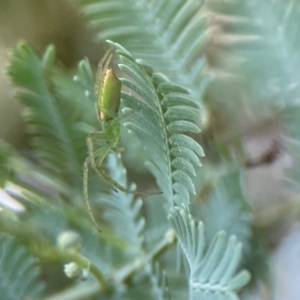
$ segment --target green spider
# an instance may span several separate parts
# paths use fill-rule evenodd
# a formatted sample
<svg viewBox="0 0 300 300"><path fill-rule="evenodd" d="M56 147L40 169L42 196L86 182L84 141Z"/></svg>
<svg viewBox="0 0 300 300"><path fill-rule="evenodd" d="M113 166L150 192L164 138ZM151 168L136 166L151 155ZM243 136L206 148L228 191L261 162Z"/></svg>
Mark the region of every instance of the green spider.
<svg viewBox="0 0 300 300"><path fill-rule="evenodd" d="M125 147L118 146L120 139L120 119L121 119L136 111L133 111L123 115L119 115L121 89L122 83L116 76L111 68L108 67L113 56L113 48L110 48L105 54L99 63L95 86L96 106L98 119L103 122L103 131L90 134L87 138L88 156L85 160L84 165L83 183L84 193L84 199L90 216L97 229L101 232L101 231L92 213L88 198L88 177L89 165L100 178L109 187L116 192L119 190L128 193L151 195L160 194L162 192L146 192L144 193L130 190L117 183L102 167L103 162L110 152L111 151L121 152L125 150Z"/></svg>

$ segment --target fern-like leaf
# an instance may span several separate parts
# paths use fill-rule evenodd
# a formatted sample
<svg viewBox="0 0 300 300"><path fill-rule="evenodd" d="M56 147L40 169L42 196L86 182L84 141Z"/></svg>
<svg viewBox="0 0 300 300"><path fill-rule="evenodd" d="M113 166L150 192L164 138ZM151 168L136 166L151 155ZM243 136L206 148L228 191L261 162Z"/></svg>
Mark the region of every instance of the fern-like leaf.
<svg viewBox="0 0 300 300"><path fill-rule="evenodd" d="M7 71L8 74L12 80L19 88L17 96L26 107L24 114L25 120L29 123L28 130L32 137L32 144L41 163L49 170L59 177L63 182L67 182L73 186L78 187L81 180L82 164L86 154L85 143L85 138L86 134L76 123L80 118L75 112L80 110L78 105L70 106L70 102L61 96L57 90L53 76L55 69L53 65L55 58L55 50L53 46L49 46L41 60L36 53L27 45L23 43L11 54L11 61Z"/></svg>
<svg viewBox="0 0 300 300"><path fill-rule="evenodd" d="M8 236L1 236L0 257L0 291L1 299L5 300L26 299L40 299L40 296L44 288L44 284L39 279L40 271L36 264L36 259L31 256L25 247L20 245L12 238Z"/></svg>
<svg viewBox="0 0 300 300"><path fill-rule="evenodd" d="M103 40L110 39L122 44L126 48L135 56L143 59L156 70L165 74L173 81L178 84L181 84L189 88L194 99L201 100L204 91L207 84L207 79L202 80L203 74L204 59L203 61L201 50L206 42L208 36L205 31L206 21L206 17L198 14L203 4L204 0L178 0L174 1L162 0L143 0L139 1L129 0L81 0L84 15L95 30L99 38Z"/></svg>
<svg viewBox="0 0 300 300"><path fill-rule="evenodd" d="M132 91L128 92L122 92L121 96L123 105L127 108L137 111L130 116L130 120L124 124L128 129L136 134L150 155L151 161L147 163L165 197L170 203L175 202L180 203L183 201L189 203L189 194L195 194L195 188L191 178L195 173L195 167L201 166L199 156L205 156L202 147L193 139L185 134L187 132L200 132L199 127L194 123L198 121L199 115L199 108L197 104L186 89L181 86L171 83L165 76L160 73L153 73L150 67L136 61L127 50L118 44L112 42L122 62L119 66L122 71L131 78L121 78L124 86L128 87Z"/></svg>
<svg viewBox="0 0 300 300"><path fill-rule="evenodd" d="M250 275L248 271L244 270L237 273L237 269L241 259L242 253L242 244L238 242L237 238L233 235L227 240L225 232L221 231L215 237L207 250L205 247L205 242L204 227L202 222L196 222L188 212L186 207L182 208L176 207L171 210L169 217L170 221L176 232L182 249L190 267L190 278L189 282L190 288L190 299L216 299L238 299L236 292L246 285L250 279Z"/></svg>

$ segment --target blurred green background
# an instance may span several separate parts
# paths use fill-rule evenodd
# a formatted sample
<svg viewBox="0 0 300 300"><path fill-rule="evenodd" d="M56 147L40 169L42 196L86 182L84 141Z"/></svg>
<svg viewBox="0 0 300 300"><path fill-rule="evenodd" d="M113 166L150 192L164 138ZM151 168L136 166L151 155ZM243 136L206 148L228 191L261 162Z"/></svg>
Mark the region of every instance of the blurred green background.
<svg viewBox="0 0 300 300"><path fill-rule="evenodd" d="M299 266L299 260L292 259L298 252L294 249L299 248L299 224L297 220L298 211L285 211L289 209L281 199L288 199L292 192L285 173L286 169L292 166L293 162L285 144L287 135L286 128L283 124L283 118L279 118L276 111L266 104L265 98L249 95L247 82L229 78L218 72L217 67L232 68L230 50L226 53L218 48L218 38L222 38L221 22L215 21L212 37L209 43L204 50L212 78L216 78L210 90L209 96L206 100L209 105L209 111L203 125L204 131L201 142L206 152L209 147L205 148L210 142L210 137L224 141L230 140L235 133L240 137L249 157L256 159L268 151L275 141L280 144L280 155L273 163L242 171L245 182L245 190L253 208L258 231L263 229L268 230L268 217L272 218L273 210L277 217L283 211L283 219L272 220L271 224L272 228L266 236L263 232L259 232L266 240L268 245L274 249L273 265L276 272L274 276L278 285L277 300L292 298L285 298L285 285L279 286L285 272L289 272L288 278L299 278L299 273L294 266ZM87 56L95 68L104 51L101 43L96 43L92 33L88 30L86 22L80 16L80 12L73 0L0 0L0 76L0 137L20 150L26 152L29 146L24 124L21 117L22 107L14 97L13 88L5 75L4 71L9 59L9 53L20 40L25 40L41 54L48 44L55 44L58 59L65 68L72 70L76 68L78 61ZM135 150L127 143L127 155L129 162L137 159ZM213 153L207 152L208 159L213 157ZM140 176L135 172L135 181ZM290 246L291 240L298 240ZM227 88L231 82L233 88ZM268 294L264 299L270 299ZM271 212L267 207L272 207Z"/></svg>

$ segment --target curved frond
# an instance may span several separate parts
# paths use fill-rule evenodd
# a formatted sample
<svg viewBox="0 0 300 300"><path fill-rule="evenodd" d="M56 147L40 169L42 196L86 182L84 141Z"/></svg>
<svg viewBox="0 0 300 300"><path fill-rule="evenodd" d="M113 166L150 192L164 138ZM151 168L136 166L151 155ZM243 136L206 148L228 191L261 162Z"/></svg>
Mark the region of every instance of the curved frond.
<svg viewBox="0 0 300 300"><path fill-rule="evenodd" d="M85 141L86 133L78 126L77 122L83 118L88 111L88 107L81 104L74 105L74 97L68 100L68 97L64 98L56 83L63 81L54 79L54 74L56 70L53 65L55 58L55 47L49 46L41 59L28 45L21 43L11 56L11 61L7 71L8 74L12 80L18 87L18 97L25 106L25 110L24 114L25 120L29 123L28 130L32 137L32 144L41 163L63 181L78 187L81 180L82 164L86 154L86 148ZM72 91L76 90L75 84L70 88L70 80L67 85L65 79L64 84L65 92L68 88Z"/></svg>
<svg viewBox="0 0 300 300"><path fill-rule="evenodd" d="M9 300L22 299L40 299L40 296L44 288L44 284L39 279L40 271L36 264L36 259L32 257L25 247L20 245L12 238L8 236L1 236L0 257L0 291L1 299Z"/></svg>
<svg viewBox="0 0 300 300"><path fill-rule="evenodd" d="M238 299L236 293L238 291L247 284L250 279L250 274L247 270L237 271L242 257L242 245L235 236L226 237L226 233L222 231L217 234L212 242L206 250L204 229L203 222L196 222L188 212L186 207L182 208L176 207L171 210L169 217L170 221L176 232L182 249L190 267L190 299L216 299L212 296L218 294L218 299Z"/></svg>
<svg viewBox="0 0 300 300"><path fill-rule="evenodd" d="M138 62L131 56L129 52L118 44L112 43L116 49L122 63L118 65L122 71L131 78L121 78L124 86L131 90L122 92L121 96L123 107L136 111L129 118L125 125L129 130L135 133L148 152L151 160L147 164L149 168L154 175L161 190L170 204L174 202L180 203L183 201L189 203L189 194L195 194L195 188L191 177L195 175L195 168L201 165L199 157L204 155L202 147L192 138L185 134L188 132L200 132L199 127L194 123L199 121L200 110L197 104L186 89L169 81L165 76L160 73L154 73L150 67L144 64Z"/></svg>
<svg viewBox="0 0 300 300"><path fill-rule="evenodd" d="M208 36L205 30L207 21L206 16L202 16L199 12L203 4L204 0L178 0L174 1L164 0L143 0L139 1L129 0L81 0L84 15L100 39L104 40L108 39L113 40L121 44L126 48L136 57L143 59L156 70L165 74L174 82L185 86L190 89L194 99L201 101L203 93L207 84L207 79L204 79L203 72L204 61L202 57L202 49L207 40Z"/></svg>

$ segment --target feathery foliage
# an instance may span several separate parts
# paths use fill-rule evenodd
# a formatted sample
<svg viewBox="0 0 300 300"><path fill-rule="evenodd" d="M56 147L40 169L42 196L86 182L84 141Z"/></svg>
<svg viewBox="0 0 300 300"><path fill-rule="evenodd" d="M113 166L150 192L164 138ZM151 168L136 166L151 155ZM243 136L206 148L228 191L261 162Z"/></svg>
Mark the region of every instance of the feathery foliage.
<svg viewBox="0 0 300 300"><path fill-rule="evenodd" d="M42 59L25 43L21 43L11 56L11 62L7 72L14 83L20 87L17 96L26 107L24 114L25 120L29 123L28 130L32 136L32 145L37 150L36 154L42 164L60 179L73 186L77 186L81 180L81 175L82 164L85 154L85 150L82 146L86 133L76 126L76 119L74 115L69 113L70 106L67 111L63 106L68 106L68 103L58 96L57 90L52 78L55 69L53 65L55 58L55 47L49 46ZM79 147L82 151L76 151Z"/></svg>
<svg viewBox="0 0 300 300"><path fill-rule="evenodd" d="M155 71L164 73L175 83L183 85L190 90L193 98L201 102L203 93L208 82L203 76L204 60L202 56L201 50L208 37L205 31L205 27L207 19L199 13L204 1L202 0L178 0L174 1L162 0L154 0L150 1L146 0L139 1L129 0L80 0L83 10L84 15L93 29L95 30L98 37L103 40L109 39L121 44L133 55L146 61Z"/></svg>
<svg viewBox="0 0 300 300"><path fill-rule="evenodd" d="M244 270L236 273L242 256L242 244L238 242L236 237L232 236L227 240L226 233L222 231L217 234L207 250L205 247L205 242L204 227L202 222L197 223L187 211L186 207L182 208L176 207L171 210L169 218L172 225L177 233L179 241L190 267L190 278L189 282L190 288L190 299L213 299L214 295L218 295L218 299L237 299L236 292L246 285L250 279L250 275L248 271Z"/></svg>
<svg viewBox="0 0 300 300"><path fill-rule="evenodd" d="M173 201L180 204L183 201L189 204L189 194L195 194L195 189L190 175L196 175L194 166L201 166L198 156L204 156L203 150L199 144L190 137L182 133L187 132L197 133L201 131L195 123L199 120L199 108L196 102L192 98L187 90L181 86L172 83L163 75L159 73L153 73L152 69L148 66L137 62L128 51L119 45L114 43L117 53L121 60L120 69L131 79L121 78L123 84L131 90L130 92L122 92L121 97L123 105L131 109L137 110L125 124L128 129L135 133L142 142L149 154L151 161L147 165L155 177L160 188L163 192L164 197L168 200L170 205Z"/></svg>
<svg viewBox="0 0 300 300"><path fill-rule="evenodd" d="M15 240L13 238L3 234L0 238L1 243L0 250L0 289L1 299L6 300L24 299L28 298L33 299L40 299L40 296L44 288L44 284L40 280L40 271L36 264L37 260L31 255L25 247L21 245Z"/></svg>
<svg viewBox="0 0 300 300"><path fill-rule="evenodd" d="M232 131L236 130L240 135L247 127L247 118L261 116L271 111L271 118L278 118L292 139L288 141L289 150L293 157L293 178L298 189L299 143L298 109L299 80L299 3L295 0L246 1L160 0L79 0L83 14L101 42L107 38L115 49L119 68L115 73L122 78L121 108L118 114L122 129L120 146L134 145L137 149L132 150L133 164L145 164L153 175L163 194L143 198L136 195L111 191L92 171L89 177L89 197L94 214L104 232L100 234L93 228L82 202L82 166L87 153L86 136L101 129L102 124L97 121L94 105L94 67L87 58L80 62L76 74L65 70L55 63L55 49L50 45L41 58L26 44L22 43L12 54L7 74L18 88L18 97L25 107L24 115L31 142L30 157L21 157L0 141L0 184L25 206L22 214L3 209L0 218L0 229L24 243L40 260L52 288L48 286L45 295L48 300L89 299L100 297L111 299L141 299L152 295L154 299L181 299L186 298L211 300L244 299L255 290L250 288L269 277L258 269L261 265L266 272L267 258L259 252L262 243L257 237L256 216L249 207L243 177L248 168L239 159ZM129 182L116 146L106 158L102 167L119 184L135 192L135 184ZM90 270L85 283L57 283L57 273L44 265L54 261L60 266L59 275L63 263L77 264L77 271ZM1 245L1 252L5 248L5 268L16 276L25 266L15 267L14 257L23 253L14 243L5 241ZM30 272L34 261L28 260L28 278L11 278L4 288L14 287L16 281L27 289L26 297L36 298L42 296L29 292L29 286L40 287L35 271ZM60 249L55 243L58 234L75 230L81 238L81 247L77 244L74 249ZM147 191L150 184L145 182L135 168L130 166L129 178L134 178L141 191ZM207 155L201 168L200 158L205 153L196 139L204 116L204 131L199 137ZM179 268L181 260L173 246L177 241L184 259L186 274ZM238 104L245 102L247 112L238 110ZM126 128L133 134L123 135ZM260 234L266 236L264 227ZM256 105L259 109L250 111ZM237 136L241 143L244 138Z"/></svg>

